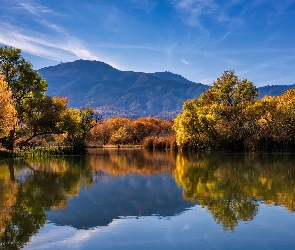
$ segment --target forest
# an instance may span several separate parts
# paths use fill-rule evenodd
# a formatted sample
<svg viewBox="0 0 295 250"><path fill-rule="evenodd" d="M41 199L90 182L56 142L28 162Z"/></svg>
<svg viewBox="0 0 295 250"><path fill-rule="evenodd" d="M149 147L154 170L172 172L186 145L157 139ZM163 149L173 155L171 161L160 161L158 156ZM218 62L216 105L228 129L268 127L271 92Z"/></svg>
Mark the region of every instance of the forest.
<svg viewBox="0 0 295 250"><path fill-rule="evenodd" d="M16 48L0 47L0 142L2 146L1 154L22 152L29 149L42 148L48 150L53 154L85 154L87 146L93 147L109 145L139 145L149 149L212 151L276 151L293 152L295 147L295 89L287 90L282 96L266 96L261 99L258 98L258 90L252 82L246 79L239 80L234 71L224 71L221 77L216 79L208 89L197 98L185 101L182 112L173 120L149 117L130 118L122 117L113 117L105 119L91 107L82 107L78 109L68 107L68 99L64 97L47 95L48 84L33 68L32 64L22 57L21 50Z"/></svg>

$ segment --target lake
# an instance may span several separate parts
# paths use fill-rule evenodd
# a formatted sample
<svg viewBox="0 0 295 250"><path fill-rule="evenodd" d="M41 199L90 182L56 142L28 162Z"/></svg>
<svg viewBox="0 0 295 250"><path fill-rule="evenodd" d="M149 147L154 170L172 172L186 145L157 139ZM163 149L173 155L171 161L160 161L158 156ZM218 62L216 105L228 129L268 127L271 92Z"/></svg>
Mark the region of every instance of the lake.
<svg viewBox="0 0 295 250"><path fill-rule="evenodd" d="M0 249L178 249L295 249L295 154L256 154L196 153L150 152L139 149L123 149L91 149L89 155L84 157L54 157L40 160L22 159L0 159L0 234L1 240Z"/></svg>

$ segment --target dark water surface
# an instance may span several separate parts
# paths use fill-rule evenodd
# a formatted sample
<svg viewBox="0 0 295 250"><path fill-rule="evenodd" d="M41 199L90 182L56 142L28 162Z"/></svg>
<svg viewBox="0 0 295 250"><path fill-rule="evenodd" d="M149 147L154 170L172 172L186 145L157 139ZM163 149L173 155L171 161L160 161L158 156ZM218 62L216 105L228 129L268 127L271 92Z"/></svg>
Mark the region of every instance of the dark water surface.
<svg viewBox="0 0 295 250"><path fill-rule="evenodd" d="M138 149L93 149L87 157L62 157L39 160L28 160L20 159L0 160L0 249L181 249L295 249L295 154L229 154L215 153L189 154L165 152L149 152Z"/></svg>

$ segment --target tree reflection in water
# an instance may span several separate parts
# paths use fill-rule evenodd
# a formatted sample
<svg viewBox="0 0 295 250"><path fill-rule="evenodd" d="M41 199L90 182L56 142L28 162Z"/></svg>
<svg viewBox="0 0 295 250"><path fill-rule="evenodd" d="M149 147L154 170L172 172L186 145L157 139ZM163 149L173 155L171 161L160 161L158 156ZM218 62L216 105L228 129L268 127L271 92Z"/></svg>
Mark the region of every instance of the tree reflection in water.
<svg viewBox="0 0 295 250"><path fill-rule="evenodd" d="M197 201L210 212L214 219L223 226L224 230L233 231L241 220L245 221L252 220L258 212L259 201L268 204L275 204L285 206L289 211L293 212L295 208L295 157L291 154L246 154L201 153L197 154L178 155L176 159L176 168L174 172L175 181L183 188L183 195L186 200Z"/></svg>
<svg viewBox="0 0 295 250"><path fill-rule="evenodd" d="M223 226L224 230L233 231L240 221L252 220L258 212L259 203L282 205L293 212L295 208L295 156L291 154L218 154L214 153L190 154L179 154L175 157L172 153L151 153L139 150L99 150L92 155L85 157L54 158L37 161L16 159L12 160L1 160L0 165L0 249L16 249L20 248L29 242L31 236L37 233L46 223L46 211L67 209L68 203L68 198L78 196L82 187L90 188L97 182L104 181L105 175L112 176L120 176L136 174L140 176L161 175L170 177L172 173L177 183L183 190L183 196L186 200L199 203L208 210L215 220ZM159 196L155 196L162 207L177 203L188 204L178 200L172 190L169 195L164 189L159 191ZM154 192L156 186L150 188ZM165 201L165 197L171 197ZM164 197L162 201L158 199ZM152 197L148 195L144 197Z"/></svg>
<svg viewBox="0 0 295 250"><path fill-rule="evenodd" d="M163 173L171 175L172 169L175 165L172 163L171 159L157 153L151 154L146 152L142 154L141 151L111 151L106 150L97 155L86 157L77 157L55 158L36 160L13 159L0 161L0 239L1 237L0 249L19 249L29 242L31 236L38 233L39 229L45 225L46 221L46 211L51 210L62 210L67 208L68 204L68 199L78 195L82 187L86 187L90 188L94 182L102 180L105 172L112 175L122 175L135 173L139 174L148 175Z"/></svg>
<svg viewBox="0 0 295 250"><path fill-rule="evenodd" d="M89 186L92 181L92 171L84 166L81 157L80 162L74 161L70 159L55 159L44 161L35 161L11 160L0 163L0 169L1 173L0 180L0 209L1 213L0 222L1 230L0 234L1 240L1 249L18 249L25 245L29 241L31 236L37 233L39 229L45 225L46 221L45 211L51 209L63 209L67 207L67 198L77 195L81 186L85 185ZM23 172L19 179L14 182L14 169L19 172Z"/></svg>

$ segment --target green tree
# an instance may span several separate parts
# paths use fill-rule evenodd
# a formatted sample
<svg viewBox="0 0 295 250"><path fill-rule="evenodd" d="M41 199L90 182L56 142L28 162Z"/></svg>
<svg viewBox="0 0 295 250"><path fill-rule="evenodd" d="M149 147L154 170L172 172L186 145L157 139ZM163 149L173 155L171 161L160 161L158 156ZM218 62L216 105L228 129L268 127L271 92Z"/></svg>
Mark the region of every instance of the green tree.
<svg viewBox="0 0 295 250"><path fill-rule="evenodd" d="M29 141L33 138L37 136L51 134L60 134L65 133L66 129L60 126L61 120L62 120L67 109L67 102L68 104L67 98L54 96L53 98L45 95L41 98L32 98L28 99L24 107L23 121L25 122L25 127L28 131L29 137L21 143L25 143Z"/></svg>
<svg viewBox="0 0 295 250"><path fill-rule="evenodd" d="M93 110L89 107L80 110L68 109L67 106L68 102L66 98L54 96L53 98L44 94L47 89L47 82L38 75L40 74L32 69L32 65L21 56L21 50L7 47L0 47L0 73L6 81L8 86L8 90L11 89L13 104L16 111L17 121L20 126L16 131L17 126L10 127L9 135L4 143L8 149L13 150L16 138L22 146L37 136L53 134L64 134L67 140L80 147L82 142L84 149L86 137L93 125ZM7 128L4 133L0 134L4 136L7 135ZM15 115L12 110L9 115ZM11 125L7 121L6 125ZM22 137L20 140L18 137Z"/></svg>
<svg viewBox="0 0 295 250"><path fill-rule="evenodd" d="M234 106L256 100L258 97L258 93L257 89L253 84L253 83L245 79L239 80L237 76L235 75L234 71L224 71L223 75L215 80L212 85L205 94L209 102L209 100L216 102L225 106Z"/></svg>
<svg viewBox="0 0 295 250"><path fill-rule="evenodd" d="M94 113L92 108L88 107L86 108L81 108L78 113L79 119L78 123L76 127L78 128L77 134L74 134L73 138L72 136L72 143L74 151L77 154L85 154L86 152L86 141L92 127L96 125L96 124L93 120L93 115Z"/></svg>
<svg viewBox="0 0 295 250"><path fill-rule="evenodd" d="M221 77L214 81L211 87L197 99L189 100L183 104L183 113L175 118L174 127L176 134L177 142L180 147L186 147L199 149L220 149L239 150L244 149L244 136L248 136L248 132L246 124L248 124L248 117L245 109L258 98L258 92L253 83L245 79L239 80L233 71L225 71Z"/></svg>
<svg viewBox="0 0 295 250"><path fill-rule="evenodd" d="M96 124L95 122L94 124L94 120L93 118L94 114L94 110L90 107L85 107L87 108L81 108L80 111L80 118L82 134L82 139L85 140L90 131Z"/></svg>
<svg viewBox="0 0 295 250"><path fill-rule="evenodd" d="M39 76L38 72L34 71L31 64L24 59L21 55L21 50L19 49L10 48L6 47L0 47L0 73L4 78L12 92L13 101L17 114L18 119L21 123L24 119L27 103L27 101L33 98L36 99L40 99L44 98L44 94L47 89L47 82ZM10 130L10 133L8 147L9 149L13 150L15 137L15 128Z"/></svg>
<svg viewBox="0 0 295 250"><path fill-rule="evenodd" d="M0 47L0 72L11 89L14 101L14 104L18 113L18 118L23 119L24 107L27 99L36 98L43 98L44 94L47 89L47 83L44 79L40 77L39 73L32 69L32 65L21 56L21 50L19 49L10 48L6 47Z"/></svg>

